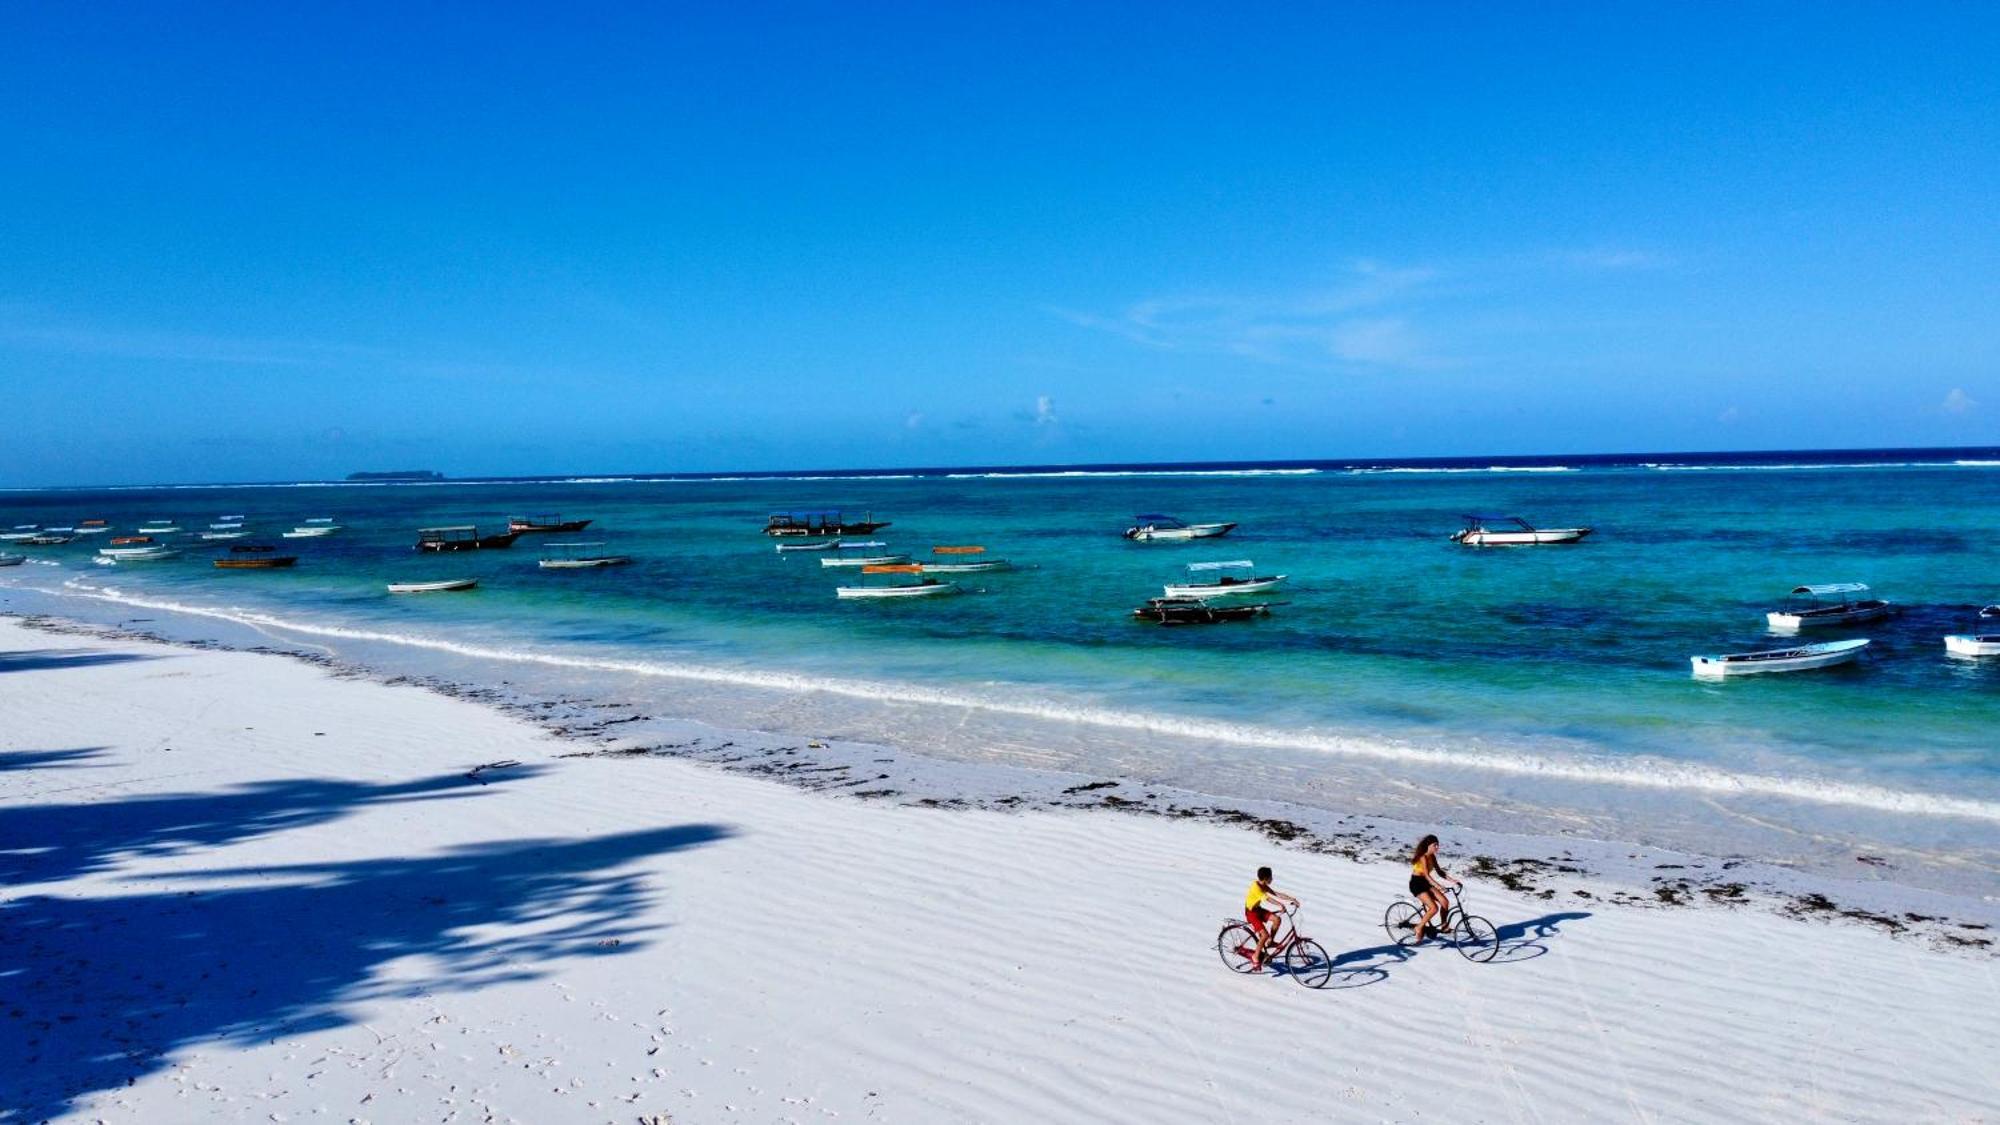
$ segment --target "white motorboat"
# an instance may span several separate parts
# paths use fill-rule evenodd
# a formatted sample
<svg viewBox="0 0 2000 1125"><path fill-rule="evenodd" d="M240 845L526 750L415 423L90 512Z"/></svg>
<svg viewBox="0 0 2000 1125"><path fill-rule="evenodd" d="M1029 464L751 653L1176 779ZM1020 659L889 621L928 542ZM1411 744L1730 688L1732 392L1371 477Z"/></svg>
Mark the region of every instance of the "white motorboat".
<svg viewBox="0 0 2000 1125"><path fill-rule="evenodd" d="M866 567L904 564L909 562L909 556L904 554L847 557L846 556L822 558L818 561L822 567Z"/></svg>
<svg viewBox="0 0 2000 1125"><path fill-rule="evenodd" d="M67 544L76 539L74 535L56 533L51 531L45 531L20 541L23 545L34 546L50 546Z"/></svg>
<svg viewBox="0 0 2000 1125"><path fill-rule="evenodd" d="M242 528L243 524L239 521L232 521L230 522L214 522L209 525L210 529L215 530L233 530Z"/></svg>
<svg viewBox="0 0 2000 1125"><path fill-rule="evenodd" d="M37 529L29 528L0 533L0 541L20 542L32 538L41 533Z"/></svg>
<svg viewBox="0 0 2000 1125"><path fill-rule="evenodd" d="M1462 517L1467 526L1449 536L1451 540L1468 546L1504 546L1561 544L1574 543L1591 534L1593 529L1588 527L1538 529L1518 517L1468 514Z"/></svg>
<svg viewBox="0 0 2000 1125"><path fill-rule="evenodd" d="M21 555L0 553L0 567L9 567L22 565L26 561L26 557Z"/></svg>
<svg viewBox="0 0 2000 1125"><path fill-rule="evenodd" d="M1012 570L1014 565L1007 560L999 558L979 558L987 550L982 546L937 546L932 549L933 558L920 564L923 573L979 573Z"/></svg>
<svg viewBox="0 0 2000 1125"><path fill-rule="evenodd" d="M172 547L161 545L145 545L141 546L107 547L98 549L98 556L118 562L133 561L147 561L175 557L180 552Z"/></svg>
<svg viewBox="0 0 2000 1125"><path fill-rule="evenodd" d="M1693 676L1706 679L1741 675L1812 670L1846 663L1855 659L1871 642L1865 638L1810 644L1792 648L1708 656L1699 655L1691 657Z"/></svg>
<svg viewBox="0 0 2000 1125"><path fill-rule="evenodd" d="M88 523L78 525L74 531L79 535L95 535L108 533L111 529L108 525L100 523Z"/></svg>
<svg viewBox="0 0 2000 1125"><path fill-rule="evenodd" d="M878 540L836 540L834 546L836 550L874 550L883 548L887 546L886 542Z"/></svg>
<svg viewBox="0 0 2000 1125"><path fill-rule="evenodd" d="M550 554L538 561L539 567L547 569L582 569L626 565L632 562L631 556L595 553L606 544L600 541L551 543L544 545Z"/></svg>
<svg viewBox="0 0 2000 1125"><path fill-rule="evenodd" d="M335 523L334 517L315 517L313 518L308 518L303 521L305 525L330 525Z"/></svg>
<svg viewBox="0 0 2000 1125"><path fill-rule="evenodd" d="M1154 513L1135 515L1135 525L1122 532L1124 538L1142 542L1180 542L1224 536L1238 526L1235 522L1191 524L1171 515Z"/></svg>
<svg viewBox="0 0 2000 1125"><path fill-rule="evenodd" d="M836 587L837 598L844 599L903 598L936 596L956 593L958 589L955 584L921 576L922 569L918 564L902 563L865 566L862 571L863 575L904 575L916 577L915 582Z"/></svg>
<svg viewBox="0 0 2000 1125"><path fill-rule="evenodd" d="M775 547L776 552L780 553L803 552L818 552L838 549L841 545L841 540L835 539L820 542L806 543L778 543Z"/></svg>
<svg viewBox="0 0 2000 1125"><path fill-rule="evenodd" d="M394 582L386 584L389 593L417 593L454 591L471 589L477 586L477 578L462 578L458 579L418 582Z"/></svg>
<svg viewBox="0 0 2000 1125"><path fill-rule="evenodd" d="M1187 597L1200 598L1246 594L1272 589L1287 579L1286 575L1257 576L1252 561L1246 560L1191 563L1186 567L1187 577L1182 583L1163 586L1165 596L1170 598Z"/></svg>
<svg viewBox="0 0 2000 1125"><path fill-rule="evenodd" d="M298 526L293 529L282 534L282 538L308 538L325 537L341 529L338 525L322 524L315 524L306 526Z"/></svg>
<svg viewBox="0 0 2000 1125"><path fill-rule="evenodd" d="M154 535L177 533L182 530L179 526L168 523L153 523L143 525L138 528L138 534Z"/></svg>
<svg viewBox="0 0 2000 1125"><path fill-rule="evenodd" d="M2000 633L1975 632L1970 634L1946 635L1943 639L1947 653L1951 655L1973 657L2000 655ZM2000 622L2000 605L1988 605L1978 612L1979 625L1989 627Z"/></svg>
<svg viewBox="0 0 2000 1125"><path fill-rule="evenodd" d="M1768 625L1775 632L1794 632L1800 629L1857 623L1887 616L1894 607L1884 599L1861 597L1869 592L1867 584L1851 582L1797 586L1791 591L1785 609L1766 613Z"/></svg>
<svg viewBox="0 0 2000 1125"><path fill-rule="evenodd" d="M198 537L204 541L219 541L239 539L247 537L248 531L214 531L201 533Z"/></svg>

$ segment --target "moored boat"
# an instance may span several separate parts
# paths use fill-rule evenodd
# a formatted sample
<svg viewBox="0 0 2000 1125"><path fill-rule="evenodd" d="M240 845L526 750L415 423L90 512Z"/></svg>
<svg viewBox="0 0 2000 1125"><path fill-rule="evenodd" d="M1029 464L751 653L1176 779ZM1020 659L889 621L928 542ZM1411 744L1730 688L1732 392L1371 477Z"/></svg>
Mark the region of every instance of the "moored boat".
<svg viewBox="0 0 2000 1125"><path fill-rule="evenodd" d="M508 523L509 531L522 534L543 533L571 533L583 531L594 521L588 519L563 521L559 513L543 513L524 517L520 516L510 517Z"/></svg>
<svg viewBox="0 0 2000 1125"><path fill-rule="evenodd" d="M793 543L779 543L775 545L775 551L779 553L804 552L817 552L837 549L842 546L842 542L839 538L817 542Z"/></svg>
<svg viewBox="0 0 2000 1125"><path fill-rule="evenodd" d="M221 569L278 569L294 567L298 560L297 556L269 554L255 554L213 559L213 567Z"/></svg>
<svg viewBox="0 0 2000 1125"><path fill-rule="evenodd" d="M1947 653L1955 656L1978 657L2000 655L2000 632L1984 632L1976 631L1972 633L1947 635L1943 639ZM1989 605L1979 610L1977 617L1979 626L1990 627L2000 622L2000 605Z"/></svg>
<svg viewBox="0 0 2000 1125"><path fill-rule="evenodd" d="M768 519L762 533L776 537L836 537L850 535L867 535L890 525L888 521L874 521L870 512L862 520L849 520L838 510L774 513Z"/></svg>
<svg viewBox="0 0 2000 1125"><path fill-rule="evenodd" d="M1011 570L1013 566L1008 560L999 558L981 558L987 548L981 546L935 546L932 551L933 558L919 564L923 573L976 573Z"/></svg>
<svg viewBox="0 0 2000 1125"><path fill-rule="evenodd" d="M282 533L282 538L316 538L328 536L341 529L339 525L327 524L309 524L294 527L292 530Z"/></svg>
<svg viewBox="0 0 2000 1125"><path fill-rule="evenodd" d="M159 535L177 533L183 529L166 521L158 523L150 523L142 525L137 529L140 534L153 535Z"/></svg>
<svg viewBox="0 0 2000 1125"><path fill-rule="evenodd" d="M19 541L25 546L50 546L66 544L72 542L76 536L44 532Z"/></svg>
<svg viewBox="0 0 2000 1125"><path fill-rule="evenodd" d="M156 542L153 536L147 535L131 535L129 536L115 536L109 542L114 546L125 546L151 544Z"/></svg>
<svg viewBox="0 0 2000 1125"><path fill-rule="evenodd" d="M1213 602L1201 598L1187 597L1163 597L1148 599L1146 603L1133 611L1133 616L1165 625L1208 624L1251 619L1268 615L1272 603Z"/></svg>
<svg viewBox="0 0 2000 1125"><path fill-rule="evenodd" d="M1135 525L1122 532L1124 538L1141 542L1181 542L1224 536L1239 525L1233 522L1191 524L1171 515L1155 513L1134 515Z"/></svg>
<svg viewBox="0 0 2000 1125"><path fill-rule="evenodd" d="M1742 675L1799 671L1829 667L1853 661L1871 642L1865 638L1810 644L1791 648L1716 655L1698 655L1690 658L1694 677L1707 679Z"/></svg>
<svg viewBox="0 0 2000 1125"><path fill-rule="evenodd" d="M201 533L198 537L204 541L224 541L244 538L248 536L248 531L213 531Z"/></svg>
<svg viewBox="0 0 2000 1125"><path fill-rule="evenodd" d="M26 560L26 556L13 554L0 553L0 567L9 567L22 565Z"/></svg>
<svg viewBox="0 0 2000 1125"><path fill-rule="evenodd" d="M518 537L518 531L481 536L473 525L452 526L420 529L416 550L430 552L451 552L473 550L510 548Z"/></svg>
<svg viewBox="0 0 2000 1125"><path fill-rule="evenodd" d="M477 579L473 578L456 579L418 582L394 582L386 584L389 593L418 593L455 591L472 589L477 586Z"/></svg>
<svg viewBox="0 0 2000 1125"><path fill-rule="evenodd" d="M606 543L600 542L571 542L546 544L546 548L550 553L538 561L538 566L545 569L581 569L627 565L632 562L631 556L599 553Z"/></svg>
<svg viewBox="0 0 2000 1125"><path fill-rule="evenodd" d="M856 556L850 557L842 556L821 558L819 562L822 567L830 568L837 567L865 567L906 564L910 561L908 554L887 554L872 556Z"/></svg>
<svg viewBox="0 0 2000 1125"><path fill-rule="evenodd" d="M118 562L131 561L146 561L176 557L180 552L169 546L156 544L152 545L104 547L98 549L98 556Z"/></svg>
<svg viewBox="0 0 2000 1125"><path fill-rule="evenodd" d="M915 564L904 563L866 566L862 570L863 576L882 575L896 575L914 577L917 581L855 586L841 586L836 588L837 597L844 599L901 598L934 596L956 593L958 588L953 584L922 576L921 567Z"/></svg>
<svg viewBox="0 0 2000 1125"><path fill-rule="evenodd" d="M80 535L95 535L108 533L111 529L107 521L100 519L87 519L78 522L75 528L76 533Z"/></svg>
<svg viewBox="0 0 2000 1125"><path fill-rule="evenodd" d="M239 521L228 521L224 522L214 522L208 525L211 530L234 530L242 528L243 524Z"/></svg>
<svg viewBox="0 0 2000 1125"><path fill-rule="evenodd" d="M1453 541L1467 546L1506 546L1562 544L1575 543L1592 533L1593 528L1585 527L1538 529L1519 517L1469 514L1463 516L1467 526L1448 537Z"/></svg>
<svg viewBox="0 0 2000 1125"><path fill-rule="evenodd" d="M33 537L40 533L39 528L28 527L30 528L17 528L11 531L0 533L0 541L21 542Z"/></svg>
<svg viewBox="0 0 2000 1125"><path fill-rule="evenodd" d="M1798 586L1791 591L1785 608L1767 613L1767 623L1773 631L1791 632L1806 628L1851 624L1886 617L1894 607L1887 600L1859 596L1869 594L1869 587L1864 583L1849 582Z"/></svg>
<svg viewBox="0 0 2000 1125"><path fill-rule="evenodd" d="M1166 597L1187 597L1200 598L1242 595L1271 589L1288 579L1286 575L1255 575L1254 563L1248 560L1192 563L1186 567L1187 577L1182 583L1165 585L1163 592Z"/></svg>

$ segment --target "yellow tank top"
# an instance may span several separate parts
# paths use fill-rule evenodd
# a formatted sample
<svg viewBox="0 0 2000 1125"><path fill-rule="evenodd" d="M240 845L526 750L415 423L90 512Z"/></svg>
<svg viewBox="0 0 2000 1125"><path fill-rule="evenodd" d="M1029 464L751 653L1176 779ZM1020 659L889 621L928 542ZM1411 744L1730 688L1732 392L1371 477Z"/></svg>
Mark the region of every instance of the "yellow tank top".
<svg viewBox="0 0 2000 1125"><path fill-rule="evenodd" d="M1422 856L1412 862L1411 868L1414 875L1421 876L1428 878L1430 874L1431 862L1430 857Z"/></svg>
<svg viewBox="0 0 2000 1125"><path fill-rule="evenodd" d="M1245 909L1261 907L1267 893L1260 882L1253 882L1246 893L1245 900Z"/></svg>

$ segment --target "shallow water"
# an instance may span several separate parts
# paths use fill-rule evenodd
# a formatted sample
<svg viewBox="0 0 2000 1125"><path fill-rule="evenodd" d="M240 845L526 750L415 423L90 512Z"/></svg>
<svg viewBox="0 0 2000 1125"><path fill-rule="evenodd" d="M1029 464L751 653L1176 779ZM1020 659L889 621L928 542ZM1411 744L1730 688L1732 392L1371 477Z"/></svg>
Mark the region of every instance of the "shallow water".
<svg viewBox="0 0 2000 1125"><path fill-rule="evenodd" d="M0 524L172 519L191 533L230 513L266 537L316 516L344 525L329 539L271 541L302 558L293 571L226 572L207 563L229 545L189 542L178 560L92 567L90 542L27 551L43 565L0 570L0 583L47 592L34 606L113 621L174 605L237 617L356 656L391 654L407 669L550 657L512 675L573 691L662 692L703 718L908 744L946 754L1057 752L1063 765L1119 769L1137 740L1177 782L1228 792L1236 770L1281 759L1294 780L1314 762L1361 758L1457 790L1489 784L1512 805L1534 801L1538 786L1611 788L1784 802L1833 816L1924 819L1905 842L1989 850L2000 827L2000 663L1949 659L1939 640L2000 594L1993 558L2000 472L1986 463L1808 468L1589 466L1566 472L1321 472L568 482L18 492L0 496ZM1021 570L957 577L967 596L892 603L838 601L832 590L855 572L823 569L814 553L779 555L757 530L772 510L836 506L894 521L874 537L918 555L939 544L982 544ZM1793 583L1862 580L1903 608L1892 620L1808 638L1872 637L1866 660L1842 670L1706 684L1689 677L1688 655L1777 645L1762 619ZM1269 620L1166 630L1128 615L1191 560L1246 559L1290 577ZM586 535L638 562L602 571L540 571L535 536L508 550L428 557L411 550L416 527L464 522L499 531L510 513L553 511L596 521ZM1463 511L1513 512L1545 526L1592 525L1595 535L1573 547L1469 550L1446 540ZM1229 538L1185 545L1127 543L1117 533L1141 510L1242 524ZM390 597L385 581L478 576L473 594ZM782 702L799 688L819 689L810 708Z"/></svg>

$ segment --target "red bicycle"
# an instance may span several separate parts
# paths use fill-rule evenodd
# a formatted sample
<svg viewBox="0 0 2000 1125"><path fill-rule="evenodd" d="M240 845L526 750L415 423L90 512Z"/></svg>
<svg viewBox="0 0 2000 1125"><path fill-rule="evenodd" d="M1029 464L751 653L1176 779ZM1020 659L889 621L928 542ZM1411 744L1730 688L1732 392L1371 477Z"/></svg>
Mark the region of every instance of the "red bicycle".
<svg viewBox="0 0 2000 1125"><path fill-rule="evenodd" d="M1267 964L1282 965L1287 975L1306 987L1319 989L1332 977L1333 963L1323 946L1299 933L1295 916L1298 908L1292 907L1275 917L1273 935L1265 950ZM1223 963L1234 973L1251 974L1258 940L1257 932L1245 921L1232 920L1225 923L1217 937L1216 948Z"/></svg>

